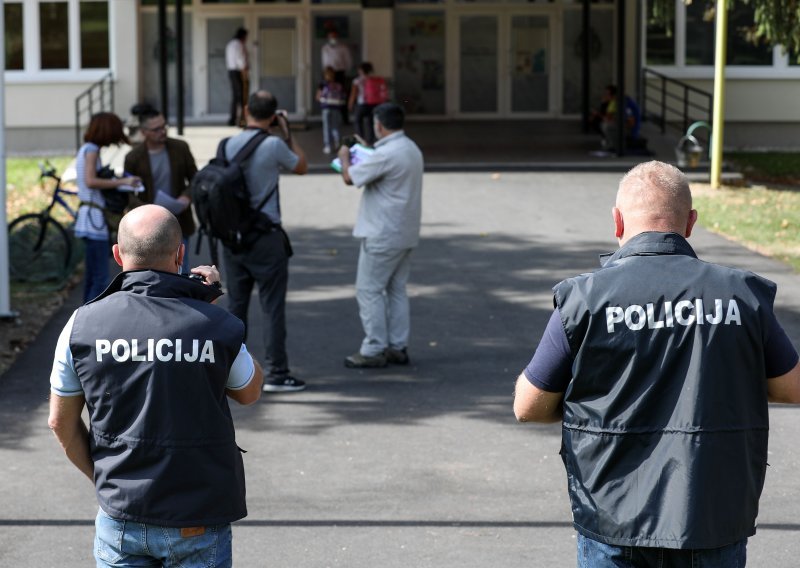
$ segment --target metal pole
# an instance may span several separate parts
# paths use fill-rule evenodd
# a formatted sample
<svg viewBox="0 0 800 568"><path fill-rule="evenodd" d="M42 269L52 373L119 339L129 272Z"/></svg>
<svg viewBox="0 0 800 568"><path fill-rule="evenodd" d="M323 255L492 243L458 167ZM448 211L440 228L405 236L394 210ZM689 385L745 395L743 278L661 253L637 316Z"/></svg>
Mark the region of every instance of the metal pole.
<svg viewBox="0 0 800 568"><path fill-rule="evenodd" d="M5 61L5 41L0 41L0 201L1 205L0 212L0 318L12 318L18 315L10 310L9 247L7 219L6 172L5 127L5 108L4 85ZM4 30L4 8L0 5L0 29Z"/></svg>
<svg viewBox="0 0 800 568"><path fill-rule="evenodd" d="M177 131L179 135L183 135L184 123L184 63L183 40L183 0L175 0L176 38L176 91L177 99L176 104L177 126Z"/></svg>
<svg viewBox="0 0 800 568"><path fill-rule="evenodd" d="M717 0L716 9L716 35L715 58L715 70L713 112L711 150L711 165L710 180L712 188L719 188L721 184L721 178L725 96L725 76L727 33L727 9L726 0Z"/></svg>
<svg viewBox="0 0 800 568"><path fill-rule="evenodd" d="M159 53L159 77L160 99L161 109L164 117L168 119L168 101L167 68L167 8L166 4L167 0L159 0L158 5L158 21Z"/></svg>
<svg viewBox="0 0 800 568"><path fill-rule="evenodd" d="M582 5L582 25L583 31L582 54L582 109L583 131L588 133L589 129L590 103L591 77L590 61L591 43L591 9L590 0L583 0Z"/></svg>
<svg viewBox="0 0 800 568"><path fill-rule="evenodd" d="M623 156L625 150L624 146L626 136L625 121L626 123L625 108L625 28L626 19L625 12L625 0L617 0L617 111L616 115L617 133L616 147L618 156Z"/></svg>

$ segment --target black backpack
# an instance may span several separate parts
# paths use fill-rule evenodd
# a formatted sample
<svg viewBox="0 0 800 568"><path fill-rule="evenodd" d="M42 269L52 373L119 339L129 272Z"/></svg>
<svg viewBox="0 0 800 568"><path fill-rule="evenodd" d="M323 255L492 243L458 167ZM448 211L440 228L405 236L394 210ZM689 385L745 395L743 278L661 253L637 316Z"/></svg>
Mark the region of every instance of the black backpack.
<svg viewBox="0 0 800 568"><path fill-rule="evenodd" d="M204 234L208 235L213 264L218 264L217 251L217 241L235 253L243 251L251 244L253 228L264 228L270 221L260 210L277 189L273 188L256 208L252 208L242 164L269 135L266 131L260 130L237 153L230 161L225 158L225 148L229 138L223 139L218 147L216 156L203 168L196 173L191 183L192 202L200 225L198 236L197 253Z"/></svg>

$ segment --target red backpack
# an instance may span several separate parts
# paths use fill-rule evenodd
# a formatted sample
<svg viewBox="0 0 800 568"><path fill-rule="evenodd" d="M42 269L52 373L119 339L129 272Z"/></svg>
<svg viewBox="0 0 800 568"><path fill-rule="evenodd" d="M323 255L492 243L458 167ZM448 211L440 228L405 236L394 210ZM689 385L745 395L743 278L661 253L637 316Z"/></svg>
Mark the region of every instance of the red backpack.
<svg viewBox="0 0 800 568"><path fill-rule="evenodd" d="M383 77L369 76L365 76L363 84L364 104L369 105L378 105L388 101L388 89L386 81Z"/></svg>

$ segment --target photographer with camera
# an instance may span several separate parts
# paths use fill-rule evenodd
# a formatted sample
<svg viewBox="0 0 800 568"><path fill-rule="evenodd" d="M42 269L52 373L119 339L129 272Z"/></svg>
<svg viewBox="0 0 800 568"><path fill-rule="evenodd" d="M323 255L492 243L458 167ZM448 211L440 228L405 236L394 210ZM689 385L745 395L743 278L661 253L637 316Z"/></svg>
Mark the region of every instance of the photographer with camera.
<svg viewBox="0 0 800 568"><path fill-rule="evenodd" d="M219 274L214 266L201 266L191 270L202 282L178 275L185 249L178 220L162 206L145 205L131 211L121 221L113 255L123 270L100 297L76 310L64 328L57 343L52 370L49 425L71 462L94 483L100 507L96 520L95 555L98 566L115 566L124 557L132 565L207 566L209 558L216 558L215 566L231 566L231 523L246 516L244 467L227 398L248 406L260 398L263 373L245 348L243 323L212 302L219 297ZM84 406L88 409L90 429L82 419Z"/></svg>
<svg viewBox="0 0 800 568"><path fill-rule="evenodd" d="M262 90L251 94L245 113L247 125L244 131L229 139L225 147L226 159L231 160L257 132L266 130L271 133L242 165L252 208L260 211L269 221L254 229L259 235L248 235L246 249L235 251L223 246L229 309L247 325L248 306L254 284L258 285L260 303L265 321L264 333L265 367L268 375L263 387L265 392L291 392L303 390L306 384L290 375L286 350L285 306L288 280L288 266L291 249L288 237L282 227L279 199L279 173L281 168L303 176L307 171L307 163L304 151L292 136L285 111L278 111L276 98L268 91Z"/></svg>
<svg viewBox="0 0 800 568"><path fill-rule="evenodd" d="M377 141L373 151L363 156L357 163L353 163L350 148L345 144L338 153L342 166L341 172L345 183L363 188L360 206L353 235L361 240L356 282L356 295L365 336L358 352L345 358L344 365L350 368L384 367L388 364L409 364L407 349L410 327L410 312L406 286L410 271L410 257L419 240L421 217L423 157L419 148L404 132L404 111L398 104L385 103L375 107L373 125Z"/></svg>

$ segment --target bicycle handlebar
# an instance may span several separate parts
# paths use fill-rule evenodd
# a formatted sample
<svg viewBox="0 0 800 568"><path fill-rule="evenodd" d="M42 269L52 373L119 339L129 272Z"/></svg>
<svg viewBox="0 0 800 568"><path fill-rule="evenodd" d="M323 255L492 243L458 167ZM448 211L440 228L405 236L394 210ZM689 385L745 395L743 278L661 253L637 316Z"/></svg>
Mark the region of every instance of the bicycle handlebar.
<svg viewBox="0 0 800 568"><path fill-rule="evenodd" d="M38 164L42 177L52 177L57 179L55 167L46 159L43 163L41 160Z"/></svg>

